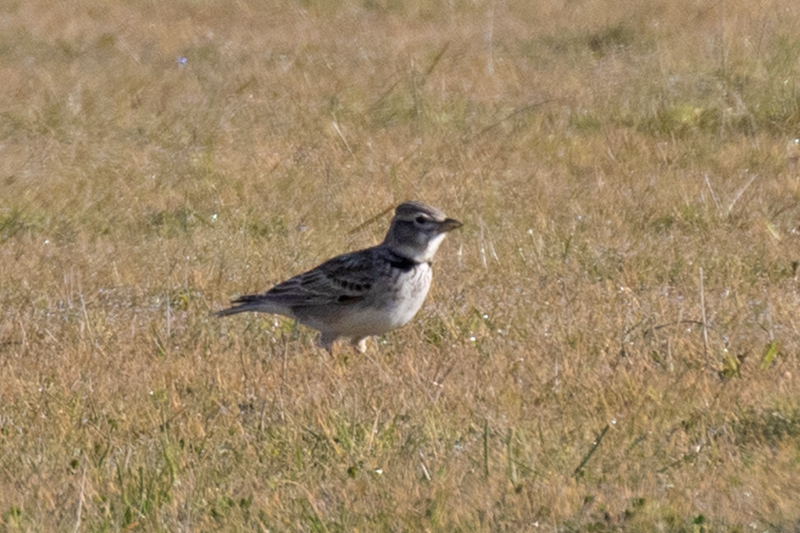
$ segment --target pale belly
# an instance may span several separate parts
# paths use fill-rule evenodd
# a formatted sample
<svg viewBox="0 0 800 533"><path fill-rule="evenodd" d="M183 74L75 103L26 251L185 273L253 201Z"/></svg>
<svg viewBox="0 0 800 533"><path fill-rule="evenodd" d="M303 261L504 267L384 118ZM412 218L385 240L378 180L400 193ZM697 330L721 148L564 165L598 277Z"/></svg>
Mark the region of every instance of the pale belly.
<svg viewBox="0 0 800 533"><path fill-rule="evenodd" d="M400 275L399 281L392 286L380 288L375 294L380 296L369 305L358 303L349 308L345 308L336 318L330 316L324 321L307 319L302 322L322 332L328 332L344 337L364 337L383 334L406 324L414 317L424 302L430 286L431 278L431 269L429 265L424 264Z"/></svg>

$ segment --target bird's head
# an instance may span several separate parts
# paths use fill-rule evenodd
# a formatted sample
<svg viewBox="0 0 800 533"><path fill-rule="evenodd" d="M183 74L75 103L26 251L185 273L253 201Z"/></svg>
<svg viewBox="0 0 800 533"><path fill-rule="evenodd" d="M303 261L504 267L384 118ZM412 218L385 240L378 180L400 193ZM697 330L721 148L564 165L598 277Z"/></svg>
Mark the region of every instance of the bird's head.
<svg viewBox="0 0 800 533"><path fill-rule="evenodd" d="M417 263L430 262L433 258L446 233L462 226L461 222L451 218L447 218L441 210L418 201L409 201L401 204L397 207L389 229L384 242L396 253Z"/></svg>

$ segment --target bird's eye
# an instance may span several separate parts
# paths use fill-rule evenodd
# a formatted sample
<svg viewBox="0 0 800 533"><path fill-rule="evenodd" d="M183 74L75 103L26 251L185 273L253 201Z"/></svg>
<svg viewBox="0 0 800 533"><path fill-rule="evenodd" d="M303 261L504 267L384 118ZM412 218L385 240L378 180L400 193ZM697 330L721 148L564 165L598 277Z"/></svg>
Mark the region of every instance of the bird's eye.
<svg viewBox="0 0 800 533"><path fill-rule="evenodd" d="M426 218L422 216L418 216L417 218L416 216L415 222L419 224L424 224L427 220Z"/></svg>

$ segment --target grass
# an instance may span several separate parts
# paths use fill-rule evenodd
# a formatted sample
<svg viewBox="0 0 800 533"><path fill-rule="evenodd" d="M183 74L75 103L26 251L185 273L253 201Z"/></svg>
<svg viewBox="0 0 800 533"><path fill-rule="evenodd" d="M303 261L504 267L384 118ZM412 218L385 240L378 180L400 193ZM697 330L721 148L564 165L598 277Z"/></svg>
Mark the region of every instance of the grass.
<svg viewBox="0 0 800 533"><path fill-rule="evenodd" d="M798 293L800 47L797 6L786 0L764 7L747 2L478 2L310 1L285 3L125 2L83 0L77 3L9 2L0 7L0 288L0 525L7 531L671 531L794 531L799 520L800 400ZM363 357L342 346L334 358L315 349L313 332L274 316L211 317L234 295L264 289L337 253L378 243L389 219L362 224L388 207L410 197L425 200L466 223L442 245L430 298L412 324L378 339Z"/></svg>

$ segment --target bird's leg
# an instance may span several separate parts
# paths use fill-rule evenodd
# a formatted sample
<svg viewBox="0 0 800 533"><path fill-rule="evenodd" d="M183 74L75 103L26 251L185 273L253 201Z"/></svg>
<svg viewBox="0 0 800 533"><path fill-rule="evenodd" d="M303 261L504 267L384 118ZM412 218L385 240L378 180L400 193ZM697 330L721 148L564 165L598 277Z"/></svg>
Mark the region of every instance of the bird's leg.
<svg viewBox="0 0 800 533"><path fill-rule="evenodd" d="M332 350L333 344L336 339L336 335L329 333L321 333L318 342L319 346L327 351L329 355L334 355Z"/></svg>
<svg viewBox="0 0 800 533"><path fill-rule="evenodd" d="M364 337L360 338L354 338L352 341L352 346L360 353L365 353L367 340L370 337Z"/></svg>

